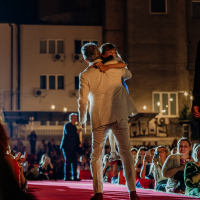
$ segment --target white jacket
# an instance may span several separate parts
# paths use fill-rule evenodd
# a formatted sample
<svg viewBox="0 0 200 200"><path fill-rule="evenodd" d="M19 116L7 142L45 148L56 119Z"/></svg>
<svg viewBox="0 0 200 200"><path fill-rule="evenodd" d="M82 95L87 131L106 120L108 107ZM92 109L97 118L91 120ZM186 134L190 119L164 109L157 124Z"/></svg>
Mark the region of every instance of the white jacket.
<svg viewBox="0 0 200 200"><path fill-rule="evenodd" d="M91 68L92 69L87 69L79 75L80 82L78 106L79 108L79 119L80 123L85 123L87 119L87 114L88 102L90 102L90 115L92 130L103 125L109 124L127 118L128 116L137 114L137 110L131 98L124 87L123 87L121 78L128 79L132 77L131 73L127 68L119 69L113 69L115 68L109 70L104 73L100 72L99 69ZM106 63L106 65L110 64L114 64L118 61L113 60ZM100 61L99 59L94 62Z"/></svg>

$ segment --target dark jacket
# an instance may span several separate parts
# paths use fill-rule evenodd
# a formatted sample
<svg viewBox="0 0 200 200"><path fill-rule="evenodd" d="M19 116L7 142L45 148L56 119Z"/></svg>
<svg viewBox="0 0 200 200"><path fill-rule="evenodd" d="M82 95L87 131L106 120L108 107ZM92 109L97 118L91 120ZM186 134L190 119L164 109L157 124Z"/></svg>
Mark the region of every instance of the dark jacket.
<svg viewBox="0 0 200 200"><path fill-rule="evenodd" d="M198 42L197 51L196 59L195 68L194 84L193 91L193 106L200 106L200 41Z"/></svg>
<svg viewBox="0 0 200 200"><path fill-rule="evenodd" d="M62 141L61 142L60 149L64 149L66 151L78 151L80 143L79 136L77 132L77 129L75 125L73 125L69 122L64 125Z"/></svg>

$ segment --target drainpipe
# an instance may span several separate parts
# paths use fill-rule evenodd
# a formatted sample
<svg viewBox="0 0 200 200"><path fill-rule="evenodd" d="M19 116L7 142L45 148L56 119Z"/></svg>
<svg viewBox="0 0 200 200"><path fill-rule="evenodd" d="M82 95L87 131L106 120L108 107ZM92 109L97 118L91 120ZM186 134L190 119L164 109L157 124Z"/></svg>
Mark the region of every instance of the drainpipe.
<svg viewBox="0 0 200 200"><path fill-rule="evenodd" d="M10 62L11 77L10 76L11 80L11 84L10 91L11 95L10 93L11 98L10 105L10 109L12 112L13 108L13 26L10 22L9 25L11 29L10 36L12 37L10 38L11 44L10 58L11 64ZM13 133L13 129L12 122L9 123L10 131L10 136L12 139Z"/></svg>
<svg viewBox="0 0 200 200"><path fill-rule="evenodd" d="M21 72L21 68L20 64L21 66L20 53L20 24L18 24L17 27L18 32L17 39L18 45L17 43L18 49L17 47L18 52L17 50L18 58L18 86L17 91L18 89L17 94L17 109L20 110L20 78Z"/></svg>
<svg viewBox="0 0 200 200"><path fill-rule="evenodd" d="M11 49L10 53L11 59L10 57L11 61L11 66L10 64L11 72L11 89L10 87L11 92L11 96L10 109L12 112L13 108L13 26L10 22L9 25L11 28Z"/></svg>

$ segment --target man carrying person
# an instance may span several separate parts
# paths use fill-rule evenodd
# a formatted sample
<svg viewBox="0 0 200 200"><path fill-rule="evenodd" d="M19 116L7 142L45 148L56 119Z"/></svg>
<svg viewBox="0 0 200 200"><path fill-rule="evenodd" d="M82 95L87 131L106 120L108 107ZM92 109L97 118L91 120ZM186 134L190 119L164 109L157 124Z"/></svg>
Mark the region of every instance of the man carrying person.
<svg viewBox="0 0 200 200"><path fill-rule="evenodd" d="M87 119L87 115L88 101L90 101L90 114L92 126L92 145L91 164L93 176L93 185L95 194L90 200L103 200L103 166L102 161L103 155L103 151L109 131L112 130L113 134L115 135L118 146L121 159L124 165L125 175L128 189L130 193L130 200L140 200L136 193L134 161L130 149L130 144L128 132L128 116L138 113L132 100L123 86L120 78L128 79L131 78L131 72L125 68L121 69L110 69L105 73L101 73L98 68L92 67L94 68L88 68L80 74L80 94L78 102L79 108L80 123L85 124ZM88 62L90 66L95 63L101 62L101 56L97 46L91 43L87 43L81 48L84 59ZM106 65L113 64L117 64L117 61L113 60L106 63Z"/></svg>

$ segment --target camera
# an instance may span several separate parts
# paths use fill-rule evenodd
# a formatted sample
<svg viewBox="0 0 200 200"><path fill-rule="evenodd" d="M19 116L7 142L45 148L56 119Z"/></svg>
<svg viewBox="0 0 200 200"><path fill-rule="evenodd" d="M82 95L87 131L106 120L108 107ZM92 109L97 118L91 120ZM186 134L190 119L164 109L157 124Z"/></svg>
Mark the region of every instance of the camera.
<svg viewBox="0 0 200 200"><path fill-rule="evenodd" d="M159 151L155 151L154 154L154 158L158 159L159 157Z"/></svg>

